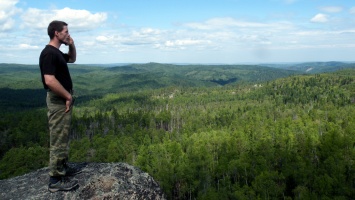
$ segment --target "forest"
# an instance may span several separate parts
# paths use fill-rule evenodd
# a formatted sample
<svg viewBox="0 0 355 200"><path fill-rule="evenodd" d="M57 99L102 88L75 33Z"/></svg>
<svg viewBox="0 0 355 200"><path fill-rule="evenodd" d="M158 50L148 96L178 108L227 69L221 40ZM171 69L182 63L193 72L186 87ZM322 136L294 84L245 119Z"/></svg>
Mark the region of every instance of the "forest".
<svg viewBox="0 0 355 200"><path fill-rule="evenodd" d="M77 97L73 115L70 148L70 162L124 162L137 167L150 174L160 185L168 199L352 199L355 195L355 64L332 62L330 63L305 63L292 66L260 65L188 65L184 66L154 63L109 67L101 67L74 65L70 67ZM38 66L10 64L0 64L0 108L0 179L5 179L24 174L48 165L49 156L48 145L49 137L47 127L45 93L41 85Z"/></svg>

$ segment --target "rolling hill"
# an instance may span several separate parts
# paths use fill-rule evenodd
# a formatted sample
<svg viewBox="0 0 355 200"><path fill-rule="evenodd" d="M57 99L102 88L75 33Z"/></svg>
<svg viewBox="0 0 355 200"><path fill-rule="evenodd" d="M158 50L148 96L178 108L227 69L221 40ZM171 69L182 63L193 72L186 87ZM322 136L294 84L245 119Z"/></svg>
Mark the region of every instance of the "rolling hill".
<svg viewBox="0 0 355 200"><path fill-rule="evenodd" d="M162 88L173 86L186 87L211 87L229 85L239 85L249 83L259 83L299 74L316 73L320 73L355 67L354 63L330 62L319 62L317 63L305 63L289 65L274 65L276 64L263 65L182 65L155 63L138 64L98 65L84 65L70 64L69 66L74 85L74 89L79 98L79 102L97 98L109 93L129 92L147 90ZM0 95L4 97L0 101L0 108L10 110L20 108L43 106L45 102L38 102L45 94L42 88L39 67L35 65L10 64L0 63ZM27 99L24 104L23 98Z"/></svg>

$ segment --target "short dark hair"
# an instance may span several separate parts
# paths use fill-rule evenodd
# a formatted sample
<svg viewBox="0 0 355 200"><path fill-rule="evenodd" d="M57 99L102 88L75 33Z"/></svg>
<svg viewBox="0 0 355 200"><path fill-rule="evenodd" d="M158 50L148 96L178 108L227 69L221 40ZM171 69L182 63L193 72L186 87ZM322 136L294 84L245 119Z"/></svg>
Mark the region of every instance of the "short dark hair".
<svg viewBox="0 0 355 200"><path fill-rule="evenodd" d="M55 33L55 31L61 32L63 29L63 27L68 25L67 23L62 21L55 20L51 22L48 27L47 32L48 30L48 34L51 40L52 38L53 40Z"/></svg>

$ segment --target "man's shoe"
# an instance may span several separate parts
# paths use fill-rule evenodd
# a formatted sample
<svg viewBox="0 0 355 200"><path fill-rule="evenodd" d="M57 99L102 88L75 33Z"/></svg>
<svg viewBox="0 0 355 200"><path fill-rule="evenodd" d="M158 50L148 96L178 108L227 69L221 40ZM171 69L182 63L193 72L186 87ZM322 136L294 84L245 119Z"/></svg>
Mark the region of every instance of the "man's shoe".
<svg viewBox="0 0 355 200"><path fill-rule="evenodd" d="M78 186L78 180L70 180L66 178L62 177L57 183L49 183L48 189L50 192L65 191L69 191L73 189L77 186Z"/></svg>
<svg viewBox="0 0 355 200"><path fill-rule="evenodd" d="M80 174L82 172L81 168L70 167L69 165L66 165L65 170L66 168L66 175L64 176L75 176L73 175Z"/></svg>

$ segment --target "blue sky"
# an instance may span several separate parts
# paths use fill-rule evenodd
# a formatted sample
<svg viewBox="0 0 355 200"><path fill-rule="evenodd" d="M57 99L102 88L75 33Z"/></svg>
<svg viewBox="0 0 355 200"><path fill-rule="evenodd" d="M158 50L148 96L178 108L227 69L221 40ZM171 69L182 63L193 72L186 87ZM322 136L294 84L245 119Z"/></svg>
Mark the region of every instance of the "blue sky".
<svg viewBox="0 0 355 200"><path fill-rule="evenodd" d="M58 1L43 0L0 0L0 63L12 63L37 64L40 52L49 41L46 30L49 22L56 19L66 21L69 25L69 31L76 44L78 57L77 64L108 63L145 63L149 62L170 63L223 63L227 64L326 61L355 61L355 1L345 0L194 0L65 0ZM61 50L66 53L67 47L62 45Z"/></svg>

